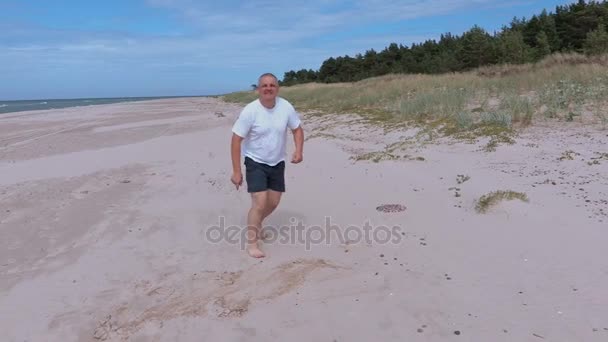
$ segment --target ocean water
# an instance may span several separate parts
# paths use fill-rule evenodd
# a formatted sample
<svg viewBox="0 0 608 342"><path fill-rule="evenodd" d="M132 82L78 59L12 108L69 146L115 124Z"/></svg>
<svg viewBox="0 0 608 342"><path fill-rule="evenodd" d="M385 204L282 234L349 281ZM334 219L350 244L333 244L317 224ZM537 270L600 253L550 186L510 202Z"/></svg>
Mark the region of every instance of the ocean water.
<svg viewBox="0 0 608 342"><path fill-rule="evenodd" d="M125 98L92 98L70 99L56 99L34 100L24 100L4 101L0 100L0 114L14 112L37 110L56 109L72 107L106 104L159 99L172 98L176 97L127 97Z"/></svg>

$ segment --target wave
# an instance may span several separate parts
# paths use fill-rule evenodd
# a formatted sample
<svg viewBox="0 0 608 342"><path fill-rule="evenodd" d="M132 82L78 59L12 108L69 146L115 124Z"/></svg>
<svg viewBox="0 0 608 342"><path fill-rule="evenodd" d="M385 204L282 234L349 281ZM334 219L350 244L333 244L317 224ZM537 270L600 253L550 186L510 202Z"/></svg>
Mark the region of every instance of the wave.
<svg viewBox="0 0 608 342"><path fill-rule="evenodd" d="M0 104L0 108L6 107L9 105L4 104Z"/></svg>

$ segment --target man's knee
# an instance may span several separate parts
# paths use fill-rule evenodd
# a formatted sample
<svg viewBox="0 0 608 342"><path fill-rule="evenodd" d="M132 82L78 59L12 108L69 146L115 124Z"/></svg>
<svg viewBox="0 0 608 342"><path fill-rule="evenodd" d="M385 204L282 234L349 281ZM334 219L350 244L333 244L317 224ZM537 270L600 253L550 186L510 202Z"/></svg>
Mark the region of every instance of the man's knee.
<svg viewBox="0 0 608 342"><path fill-rule="evenodd" d="M262 215L267 209L268 196L264 193L257 193L252 196L252 203L251 210Z"/></svg>
<svg viewBox="0 0 608 342"><path fill-rule="evenodd" d="M253 212L261 215L262 214L267 210L267 205L263 204L253 203L251 209L249 210L253 211Z"/></svg>
<svg viewBox="0 0 608 342"><path fill-rule="evenodd" d="M278 196L275 194L271 194L268 198L267 202L267 206L266 210L269 212L271 212L275 210L279 205L281 198L281 197L279 194Z"/></svg>
<svg viewBox="0 0 608 342"><path fill-rule="evenodd" d="M268 203L267 204L267 209L269 210L273 210L277 208L279 204L280 200L281 199L269 199Z"/></svg>

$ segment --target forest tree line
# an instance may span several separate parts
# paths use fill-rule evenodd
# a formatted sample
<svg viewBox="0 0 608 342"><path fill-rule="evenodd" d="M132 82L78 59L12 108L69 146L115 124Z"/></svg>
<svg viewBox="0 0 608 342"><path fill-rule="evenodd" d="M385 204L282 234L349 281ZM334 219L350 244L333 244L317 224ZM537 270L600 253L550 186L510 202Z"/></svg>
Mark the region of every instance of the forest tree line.
<svg viewBox="0 0 608 342"><path fill-rule="evenodd" d="M357 81L367 78L392 73L431 74L464 71L487 65L500 64L520 64L538 61L551 53L560 52L576 52L590 55L608 53L608 1L589 1L579 0L571 5L557 6L554 13L545 11L528 19L514 18L508 26L503 26L499 32L489 33L482 28L476 25L460 36L448 33L442 34L439 40L432 39L421 43L414 43L410 47L395 43L378 52L372 49L352 57L347 55L325 60L317 71L311 69L286 72L280 83L285 86L313 82L328 83Z"/></svg>

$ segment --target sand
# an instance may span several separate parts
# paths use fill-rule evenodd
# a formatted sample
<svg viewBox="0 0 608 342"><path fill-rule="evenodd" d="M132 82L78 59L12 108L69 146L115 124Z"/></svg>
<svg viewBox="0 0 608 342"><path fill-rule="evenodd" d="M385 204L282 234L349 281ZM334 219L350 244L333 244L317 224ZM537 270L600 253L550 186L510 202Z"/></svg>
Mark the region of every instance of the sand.
<svg viewBox="0 0 608 342"><path fill-rule="evenodd" d="M572 123L537 124L520 132L513 145L499 145L494 153L482 150L488 139L470 143L427 138L410 129L385 131L349 116L303 114L306 139L303 164L286 164L287 191L277 211L266 220L268 239L262 246L268 257L260 260L248 257L238 239L250 202L244 187L237 191L230 182L229 130L242 107L212 98L183 98L0 115L0 330L3 341L543 341L608 341L608 261L605 250L608 233L608 131L595 126ZM475 208L478 198L497 189L526 193L528 201L503 201L481 214ZM391 153L398 158L375 162L369 157L399 141L409 141ZM378 211L379 206L393 204L404 210Z"/></svg>

